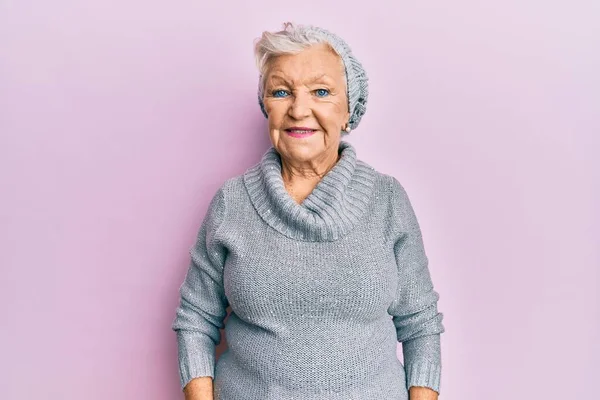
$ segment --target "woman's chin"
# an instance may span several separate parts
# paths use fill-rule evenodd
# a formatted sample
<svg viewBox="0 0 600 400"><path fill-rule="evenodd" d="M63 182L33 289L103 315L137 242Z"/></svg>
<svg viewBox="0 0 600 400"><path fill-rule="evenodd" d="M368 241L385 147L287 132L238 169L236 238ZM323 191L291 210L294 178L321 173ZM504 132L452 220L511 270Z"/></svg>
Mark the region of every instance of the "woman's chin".
<svg viewBox="0 0 600 400"><path fill-rule="evenodd" d="M284 150L287 156L295 160L300 161L306 161L313 160L319 156L324 150L322 147L322 143L318 142L310 142L306 140L301 141L303 142L298 142L286 143Z"/></svg>

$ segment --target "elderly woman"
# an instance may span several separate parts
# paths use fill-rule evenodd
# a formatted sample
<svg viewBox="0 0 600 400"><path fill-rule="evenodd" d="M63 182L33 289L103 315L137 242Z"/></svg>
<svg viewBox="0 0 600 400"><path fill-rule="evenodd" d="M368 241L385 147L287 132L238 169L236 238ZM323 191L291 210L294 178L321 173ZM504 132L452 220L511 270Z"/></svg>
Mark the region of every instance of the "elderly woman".
<svg viewBox="0 0 600 400"><path fill-rule="evenodd" d="M188 272L180 290L181 300L172 327L177 333L181 384L187 400L202 400L375 399L394 400L432 400L438 398L441 372L440 341L443 314L437 311L438 292L434 291L419 225L405 190L396 178L379 172L358 158L354 146L341 138L357 127L366 108L368 94L367 75L343 39L322 28L285 23L282 32L264 33L254 46L260 74L258 101L267 120L271 146L258 162L240 175L227 180L212 198L192 249ZM224 327L228 349L215 361L215 348L220 342L220 329ZM402 342L404 364L396 357L397 342ZM232 310L225 325L226 307Z"/></svg>

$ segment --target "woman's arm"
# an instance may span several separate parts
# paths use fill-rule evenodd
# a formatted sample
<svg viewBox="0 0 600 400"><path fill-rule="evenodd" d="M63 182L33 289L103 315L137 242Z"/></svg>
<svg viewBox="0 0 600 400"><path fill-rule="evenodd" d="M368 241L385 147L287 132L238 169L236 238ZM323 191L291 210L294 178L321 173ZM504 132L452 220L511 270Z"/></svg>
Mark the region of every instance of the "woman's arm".
<svg viewBox="0 0 600 400"><path fill-rule="evenodd" d="M411 400L428 400L437 398L433 393L439 393L441 373L441 357L440 334L446 330L442 324L443 314L437 311L438 294L434 289L429 270L421 232L415 213L406 192L400 183L392 177L394 236L394 251L398 269L398 286L397 297L388 309L388 313L393 316L393 322L396 328L398 341L402 343L405 370L407 379L407 389L417 397L411 396Z"/></svg>
<svg viewBox="0 0 600 400"><path fill-rule="evenodd" d="M224 321L228 304L223 287L223 271L227 250L218 240L218 230L225 216L225 200L222 186L213 197L198 233L196 241L190 252L191 257L186 277L180 288L180 304L177 308L172 328L177 334L179 368L181 389L188 388L189 396L197 396L197 393L210 393L211 397L206 399L212 400L212 392L208 392L208 386L212 389L216 357L216 347L221 341L220 329L224 327ZM195 400L205 400L205 397L188 397ZM194 378L200 378L190 386L189 385Z"/></svg>
<svg viewBox="0 0 600 400"><path fill-rule="evenodd" d="M213 393L213 377L199 377L191 380L184 388L185 400L214 400Z"/></svg>
<svg viewBox="0 0 600 400"><path fill-rule="evenodd" d="M409 400L438 400L438 393L431 389L426 387L412 386L409 391Z"/></svg>

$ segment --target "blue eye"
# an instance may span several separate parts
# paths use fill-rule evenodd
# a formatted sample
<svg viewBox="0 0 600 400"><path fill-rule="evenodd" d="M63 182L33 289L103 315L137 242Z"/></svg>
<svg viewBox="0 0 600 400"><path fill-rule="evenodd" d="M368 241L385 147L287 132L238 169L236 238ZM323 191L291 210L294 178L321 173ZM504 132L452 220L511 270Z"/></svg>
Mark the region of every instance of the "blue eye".
<svg viewBox="0 0 600 400"><path fill-rule="evenodd" d="M287 92L288 91L282 90L284 89L280 89L272 92L272 95L275 97L284 97Z"/></svg>
<svg viewBox="0 0 600 400"><path fill-rule="evenodd" d="M328 95L329 93L330 92L326 89L317 89L316 92L319 97L324 97Z"/></svg>

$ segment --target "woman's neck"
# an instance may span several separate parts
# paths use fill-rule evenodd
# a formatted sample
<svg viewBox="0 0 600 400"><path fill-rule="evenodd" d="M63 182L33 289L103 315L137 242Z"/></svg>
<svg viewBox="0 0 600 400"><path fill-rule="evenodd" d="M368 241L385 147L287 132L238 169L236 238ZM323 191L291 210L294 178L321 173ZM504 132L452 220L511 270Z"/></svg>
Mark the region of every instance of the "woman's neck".
<svg viewBox="0 0 600 400"><path fill-rule="evenodd" d="M322 178L331 170L340 159L340 155L338 153L337 156L334 160L323 167L323 164L317 167L300 168L296 167L282 159L282 177L285 188L296 203L301 204L310 194L314 189Z"/></svg>

